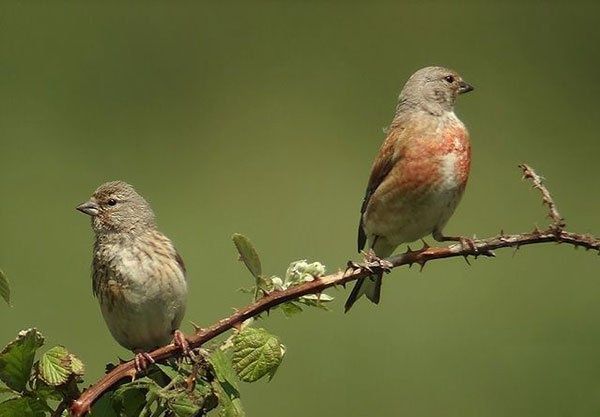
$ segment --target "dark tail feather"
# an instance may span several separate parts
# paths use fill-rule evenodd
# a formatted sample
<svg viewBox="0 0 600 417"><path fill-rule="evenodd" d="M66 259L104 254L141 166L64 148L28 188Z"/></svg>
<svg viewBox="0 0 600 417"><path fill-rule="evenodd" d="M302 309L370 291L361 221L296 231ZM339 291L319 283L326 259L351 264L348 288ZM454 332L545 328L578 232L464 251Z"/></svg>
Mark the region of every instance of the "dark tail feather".
<svg viewBox="0 0 600 417"><path fill-rule="evenodd" d="M368 299L375 304L379 304L381 293L382 281L382 277L383 276L379 275L369 277L370 282L371 280L372 285L370 285L368 289L365 293Z"/></svg>
<svg viewBox="0 0 600 417"><path fill-rule="evenodd" d="M355 284L345 304L344 308L344 312L347 313L353 305L362 294L361 288L364 284L365 278L359 278Z"/></svg>
<svg viewBox="0 0 600 417"><path fill-rule="evenodd" d="M358 279L352 291L345 304L345 313L347 313L353 305L363 294L366 295L369 300L376 304L380 301L382 278L381 276L370 276L368 277Z"/></svg>

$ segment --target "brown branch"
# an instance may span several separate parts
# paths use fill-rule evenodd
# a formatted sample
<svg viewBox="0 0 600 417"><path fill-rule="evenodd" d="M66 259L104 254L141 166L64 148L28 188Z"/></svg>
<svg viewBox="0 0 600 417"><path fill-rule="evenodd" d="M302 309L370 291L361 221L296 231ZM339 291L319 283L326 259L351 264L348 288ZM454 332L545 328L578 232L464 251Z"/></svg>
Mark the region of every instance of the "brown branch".
<svg viewBox="0 0 600 417"><path fill-rule="evenodd" d="M518 166L523 170L523 179L529 179L533 182L533 187L539 190L542 196L542 202L548 207L549 211L548 216L552 221L550 228L560 232L566 225L565 221L559 213L556 205L548 190L543 183L542 177L537 174L531 167L526 164L522 164Z"/></svg>
<svg viewBox="0 0 600 417"><path fill-rule="evenodd" d="M425 245L421 250L410 251L388 258L392 268L408 265L418 264L422 267L430 260L456 257L481 256L494 256L493 250L508 247L518 248L522 246L549 242L562 243L600 252L600 239L592 236L564 231L564 223L550 194L542 182L541 177L531 168L523 163L521 167L525 178L532 180L533 184L542 194L542 200L548 207L552 224L545 230L536 229L531 232L505 235L502 231L498 236L473 240L473 246L456 244L446 247L429 247ZM188 338L191 349L199 348L207 342L234 328L246 320L281 304L308 294L318 294L328 288L341 285L375 273L388 272L387 265L382 266L379 262L367 262L361 265L350 263L346 270L318 278L313 281L289 288L283 291L274 291L205 329L199 329ZM133 360L116 367L85 391L71 406L72 416L80 417L88 412L93 402L123 379L136 377L136 373ZM180 356L182 351L172 343L149 353L155 361L162 361L168 358Z"/></svg>

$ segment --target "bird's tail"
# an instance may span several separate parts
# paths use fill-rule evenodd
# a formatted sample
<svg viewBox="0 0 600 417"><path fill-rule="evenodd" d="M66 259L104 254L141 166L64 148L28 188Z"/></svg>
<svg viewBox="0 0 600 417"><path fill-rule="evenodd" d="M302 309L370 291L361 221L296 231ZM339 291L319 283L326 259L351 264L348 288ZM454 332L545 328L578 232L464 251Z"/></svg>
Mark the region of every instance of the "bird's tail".
<svg viewBox="0 0 600 417"><path fill-rule="evenodd" d="M369 300L376 304L379 304L380 299L382 280L382 276L370 276L368 277L360 278L355 285L344 306L345 312L348 312L353 305L363 294L366 295Z"/></svg>
<svg viewBox="0 0 600 417"><path fill-rule="evenodd" d="M366 295L367 298L375 304L379 304L381 293L382 279L382 275L374 275L358 279L352 291L345 304L345 312L348 312L353 305L362 295ZM389 256L394 252L395 247L388 246L384 239L377 239L374 245L371 246L378 257L384 258Z"/></svg>

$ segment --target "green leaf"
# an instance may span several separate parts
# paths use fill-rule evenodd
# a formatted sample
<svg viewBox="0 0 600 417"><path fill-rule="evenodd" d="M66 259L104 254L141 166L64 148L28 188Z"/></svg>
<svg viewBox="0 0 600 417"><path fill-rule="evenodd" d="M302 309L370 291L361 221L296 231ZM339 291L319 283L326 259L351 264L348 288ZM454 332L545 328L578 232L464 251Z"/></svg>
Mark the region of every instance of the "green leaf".
<svg viewBox="0 0 600 417"><path fill-rule="evenodd" d="M0 297L2 297L9 306L10 304L10 289L8 279L3 271L0 268Z"/></svg>
<svg viewBox="0 0 600 417"><path fill-rule="evenodd" d="M280 306L284 314L288 317L301 313L303 311L301 307L297 304L293 302L286 302Z"/></svg>
<svg viewBox="0 0 600 417"><path fill-rule="evenodd" d="M228 383L237 390L236 374L231 364L230 360L224 352L218 349L212 353L208 359L214 370L217 378L219 382L224 383Z"/></svg>
<svg viewBox="0 0 600 417"><path fill-rule="evenodd" d="M297 301L305 305L320 308L328 311L329 309L325 304L330 302L334 300L334 298L324 293L318 294L310 294L300 297Z"/></svg>
<svg viewBox="0 0 600 417"><path fill-rule="evenodd" d="M120 417L117 413L112 404L113 392L109 392L104 394L101 398L92 405L90 412L87 417Z"/></svg>
<svg viewBox="0 0 600 417"><path fill-rule="evenodd" d="M38 365L39 375L42 380L51 386L57 386L66 383L72 375L82 376L84 372L84 367L82 362L74 355L70 353L67 349L62 346L55 346L42 355Z"/></svg>
<svg viewBox="0 0 600 417"><path fill-rule="evenodd" d="M0 379L9 387L16 391L23 391L29 379L35 356L36 350L43 345L44 341L43 337L36 329L32 328L20 332L16 340L7 345L0 353Z"/></svg>
<svg viewBox="0 0 600 417"><path fill-rule="evenodd" d="M201 407L197 405L190 399L184 396L180 396L176 398L168 401L168 406L171 411L178 417L194 417Z"/></svg>
<svg viewBox="0 0 600 417"><path fill-rule="evenodd" d="M0 403L0 417L45 417L47 409L41 402L33 398L19 397Z"/></svg>
<svg viewBox="0 0 600 417"><path fill-rule="evenodd" d="M239 234L234 234L232 238L241 259L254 277L258 279L262 274L262 269L260 260L259 256L251 242L248 238L243 235Z"/></svg>
<svg viewBox="0 0 600 417"><path fill-rule="evenodd" d="M242 406L240 398L234 398L232 399L228 399L224 401L222 399L221 408L219 414L222 417L245 417L245 413Z"/></svg>
<svg viewBox="0 0 600 417"><path fill-rule="evenodd" d="M251 328L249 327L238 333L233 339L233 348L232 365L238 376L242 381L249 382L253 382L258 380L269 374L269 381L273 377L282 360L285 351L283 346L277 337L269 333L265 329L259 328Z"/></svg>
<svg viewBox="0 0 600 417"><path fill-rule="evenodd" d="M3 402L9 399L11 399L20 395L19 393L3 385L0 385L0 402Z"/></svg>
<svg viewBox="0 0 600 417"><path fill-rule="evenodd" d="M143 378L121 385L118 389L114 391L113 402L117 403L122 402L123 398L127 394L131 391L149 391L156 392L160 391L161 387L154 381L147 377L143 377Z"/></svg>
<svg viewBox="0 0 600 417"><path fill-rule="evenodd" d="M219 415L223 417L244 417L245 415L242 406L236 380L236 374L231 364L230 360L224 352L220 350L215 350L208 359L211 364L216 375L216 381L213 385L219 398L220 410Z"/></svg>
<svg viewBox="0 0 600 417"><path fill-rule="evenodd" d="M71 361L71 370L72 374L79 376L83 376L85 372L85 367L82 361L75 355L71 353L70 352L69 357Z"/></svg>
<svg viewBox="0 0 600 417"><path fill-rule="evenodd" d="M181 376L180 375L177 369L170 365L166 365L157 363L156 365L164 375L168 377L171 380L177 379Z"/></svg>
<svg viewBox="0 0 600 417"><path fill-rule="evenodd" d="M71 369L71 361L69 352L63 346L55 346L43 354L39 363L39 374L42 380L51 386L56 386L64 384L68 379L72 372Z"/></svg>
<svg viewBox="0 0 600 417"><path fill-rule="evenodd" d="M239 395L236 390L232 391L230 390L231 386L227 383L221 383L218 381L213 384L215 388L219 402L220 409L218 414L222 417L244 417L245 415Z"/></svg>
<svg viewBox="0 0 600 417"><path fill-rule="evenodd" d="M17 392L3 385L0 385L0 394L18 394Z"/></svg>
<svg viewBox="0 0 600 417"><path fill-rule="evenodd" d="M112 403L114 408L118 413L119 416L124 417L139 417L140 414L146 403L146 391L137 387L130 386L126 384L115 391ZM121 389L127 385L129 386L124 389ZM132 384L138 381L134 381Z"/></svg>
<svg viewBox="0 0 600 417"><path fill-rule="evenodd" d="M35 380L35 384L34 389L36 397L45 402L46 404L49 401L61 401L63 398L63 394L60 390L53 386L47 384L39 378Z"/></svg>

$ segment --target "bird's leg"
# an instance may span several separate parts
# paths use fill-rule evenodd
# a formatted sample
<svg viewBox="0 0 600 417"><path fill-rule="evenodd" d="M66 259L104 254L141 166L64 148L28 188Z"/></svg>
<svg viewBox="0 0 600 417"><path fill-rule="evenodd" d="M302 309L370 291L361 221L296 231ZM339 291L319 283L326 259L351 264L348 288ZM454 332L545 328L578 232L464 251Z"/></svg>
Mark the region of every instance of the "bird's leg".
<svg viewBox="0 0 600 417"><path fill-rule="evenodd" d="M370 267L376 267L380 268L384 272L389 273L394 264L384 259L379 258L371 248L366 251L362 252L365 263Z"/></svg>
<svg viewBox="0 0 600 417"><path fill-rule="evenodd" d="M181 331L177 329L173 333L173 343L180 348L185 356L189 356L190 354L190 349L189 344L185 336Z"/></svg>
<svg viewBox="0 0 600 417"><path fill-rule="evenodd" d="M139 373L145 372L150 365L155 363L154 359L146 352L140 349L137 349L133 351L135 352L134 362L136 371Z"/></svg>
<svg viewBox="0 0 600 417"><path fill-rule="evenodd" d="M446 242L451 241L460 243L463 249L470 249L473 253L477 254L479 252L477 248L473 239L467 237L461 236L445 236L440 230L436 230L431 234L435 240L439 242Z"/></svg>

